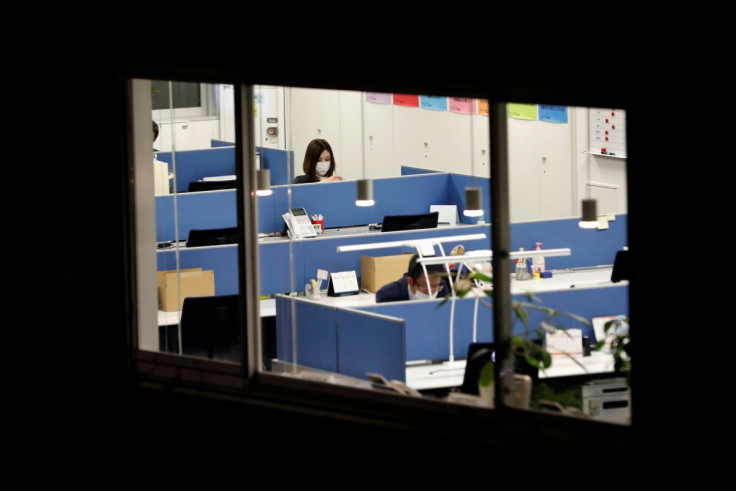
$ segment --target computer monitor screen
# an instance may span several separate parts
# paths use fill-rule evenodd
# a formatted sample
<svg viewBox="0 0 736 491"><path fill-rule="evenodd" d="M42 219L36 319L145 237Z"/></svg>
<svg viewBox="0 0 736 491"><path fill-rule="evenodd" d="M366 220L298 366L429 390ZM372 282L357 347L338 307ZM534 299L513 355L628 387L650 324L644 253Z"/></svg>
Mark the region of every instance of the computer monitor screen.
<svg viewBox="0 0 736 491"><path fill-rule="evenodd" d="M437 228L438 222L439 212L435 211L430 213L410 215L388 215L383 218L381 231L384 232L410 230L420 229Z"/></svg>
<svg viewBox="0 0 736 491"><path fill-rule="evenodd" d="M182 354L218 360L223 360L237 362L241 361L240 322L239 295L225 295L223 296L188 297L183 300L181 322L181 338Z"/></svg>
<svg viewBox="0 0 736 491"><path fill-rule="evenodd" d="M221 180L209 181L201 180L199 181L191 181L188 186L188 192L193 192L208 191L228 189L233 189L237 187L237 180Z"/></svg>
<svg viewBox="0 0 736 491"><path fill-rule="evenodd" d="M193 229L189 231L188 238L186 244L187 247L197 247L238 243L236 226L231 228L207 229Z"/></svg>

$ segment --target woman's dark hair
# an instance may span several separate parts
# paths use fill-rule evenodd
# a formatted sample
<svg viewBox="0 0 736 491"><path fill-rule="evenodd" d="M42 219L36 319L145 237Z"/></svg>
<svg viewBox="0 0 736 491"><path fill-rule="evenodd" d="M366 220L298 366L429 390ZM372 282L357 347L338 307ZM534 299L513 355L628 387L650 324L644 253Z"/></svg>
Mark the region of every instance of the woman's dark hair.
<svg viewBox="0 0 736 491"><path fill-rule="evenodd" d="M323 151L328 150L330 153L331 166L325 176L328 177L332 176L336 167L335 156L329 143L323 139L313 139L308 145L305 154L303 165L304 174L308 176L310 182L317 182L319 179L316 173L316 165Z"/></svg>
<svg viewBox="0 0 736 491"><path fill-rule="evenodd" d="M153 136L154 141L156 140L159 134L159 128L158 124L154 121L153 120L153 125L152 129L154 137Z"/></svg>

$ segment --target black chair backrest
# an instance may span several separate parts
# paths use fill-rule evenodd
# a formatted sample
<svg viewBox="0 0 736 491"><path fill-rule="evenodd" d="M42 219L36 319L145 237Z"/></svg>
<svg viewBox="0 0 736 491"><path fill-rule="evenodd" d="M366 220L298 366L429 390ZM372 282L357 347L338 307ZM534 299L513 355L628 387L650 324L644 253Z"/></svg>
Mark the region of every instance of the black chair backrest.
<svg viewBox="0 0 736 491"><path fill-rule="evenodd" d="M218 360L238 362L242 361L242 357L240 345L242 324L238 300L239 295L226 295L224 296L190 297L185 298L182 309L181 330L182 354L186 355Z"/></svg>

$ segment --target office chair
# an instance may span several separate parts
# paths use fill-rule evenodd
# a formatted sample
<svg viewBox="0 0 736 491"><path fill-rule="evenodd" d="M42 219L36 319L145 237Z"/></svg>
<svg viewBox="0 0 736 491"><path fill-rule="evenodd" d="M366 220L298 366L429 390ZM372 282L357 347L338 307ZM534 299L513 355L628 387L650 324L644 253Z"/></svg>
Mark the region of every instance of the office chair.
<svg viewBox="0 0 736 491"><path fill-rule="evenodd" d="M183 355L219 360L238 362L242 361L241 344L241 328L242 324L238 300L239 295L226 295L224 296L188 297L184 299L182 310L181 325L181 342Z"/></svg>

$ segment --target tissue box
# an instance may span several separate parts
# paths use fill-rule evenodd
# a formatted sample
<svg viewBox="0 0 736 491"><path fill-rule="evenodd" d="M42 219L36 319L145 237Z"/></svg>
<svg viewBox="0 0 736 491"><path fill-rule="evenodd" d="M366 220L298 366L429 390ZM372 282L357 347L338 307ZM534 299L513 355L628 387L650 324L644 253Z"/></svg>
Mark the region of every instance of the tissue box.
<svg viewBox="0 0 736 491"><path fill-rule="evenodd" d="M365 289L370 292L374 293L383 286L399 279L407 272L409 263L412 256L409 252L405 254L375 257L371 256L361 256L361 288Z"/></svg>
<svg viewBox="0 0 736 491"><path fill-rule="evenodd" d="M184 298L189 297L215 296L214 275L214 271L210 270L203 270L200 268L193 268L191 269L157 271L158 299L159 310L166 311L178 311L182 309ZM177 286L182 290L180 295Z"/></svg>
<svg viewBox="0 0 736 491"><path fill-rule="evenodd" d="M582 329L569 329L565 330L558 330L553 333L546 333L546 350L552 355L582 354L583 350L582 341Z"/></svg>

